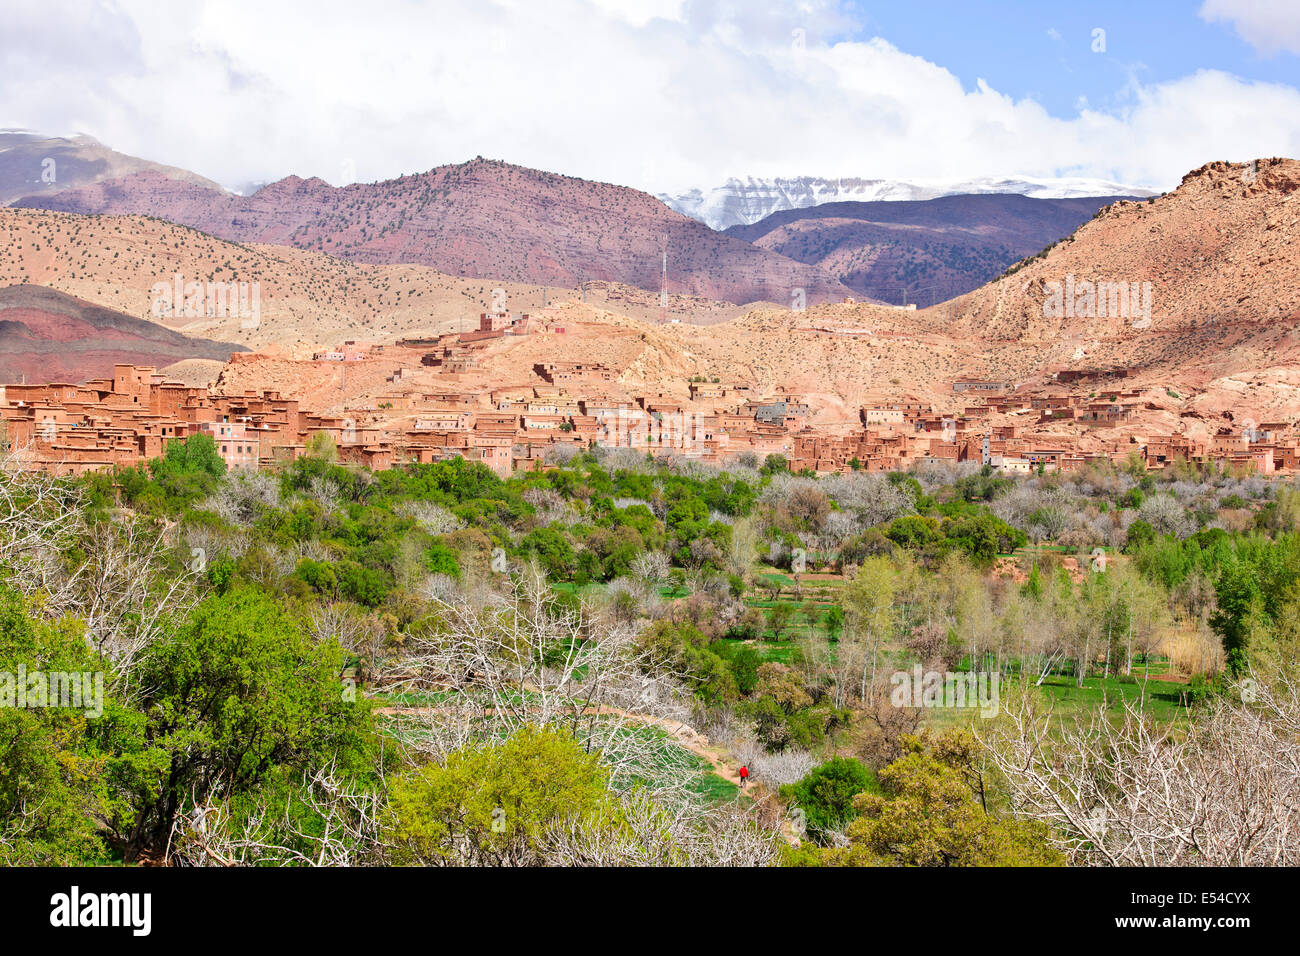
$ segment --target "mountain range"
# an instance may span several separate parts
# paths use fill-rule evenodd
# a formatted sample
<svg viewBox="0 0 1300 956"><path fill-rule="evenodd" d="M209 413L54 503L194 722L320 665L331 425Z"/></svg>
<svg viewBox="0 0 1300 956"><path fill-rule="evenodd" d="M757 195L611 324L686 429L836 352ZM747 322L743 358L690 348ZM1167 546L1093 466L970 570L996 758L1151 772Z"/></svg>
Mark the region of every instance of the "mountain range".
<svg viewBox="0 0 1300 956"><path fill-rule="evenodd" d="M657 197L671 208L719 230L756 223L778 212L840 202L918 201L956 195L1009 194L1041 199L1062 199L1121 195L1143 197L1155 195L1149 190L1098 179L1080 178L983 177L963 180L917 179L907 180L801 177L763 179L750 177L743 179L731 178L723 185L707 190L695 189L676 195L661 193Z"/></svg>
<svg viewBox="0 0 1300 956"><path fill-rule="evenodd" d="M631 284L589 283L585 290L448 274L425 265L364 261L413 255L408 228L425 192L436 183L447 192L426 198L452 221L425 216L427 227L470 235L476 215L489 215L516 199L538 218L499 259L474 260L485 275L572 257L574 248L614 250L623 202L642 237L651 222L680 220L646 194L481 161L382 184L336 190L316 180L285 180L261 190L252 207L219 206L238 221L221 221L210 204L212 190L147 171L49 196L76 198L89 215L24 208L0 209L0 284L42 285L147 322L151 285L179 273L205 281L261 281L263 316L258 329L242 331L240 322L201 319L178 326L182 333L255 345L259 355L227 367L230 387L304 389L325 404L379 399L392 385L383 376L324 381L310 359L312 350L350 337L380 341L467 327L501 282L516 310L545 309L552 321L575 332L562 342L566 360L602 362L622 370L618 380L647 386L696 376L753 382L760 391L782 386L808 396L821 424L851 424L862 401L948 401L960 376L1047 386L1066 371L1117 380L1144 396L1140 413L1121 429L1134 437L1196 429L1209 434L1246 414L1261 422L1295 418L1300 386L1300 162L1264 158L1247 166L1216 161L1193 171L1170 194L1139 200L1038 200L1016 196L969 196L910 203L850 204L783 213L744 235L721 236L687 219L681 235L715 236L711 249L743 248L769 262L858 282L830 245L825 253L799 245L850 235L861 249L904 233L941 263L940 240L987 251L1005 242L1001 258L1058 234L978 288L936 306L913 311L835 300L797 312L787 302L744 308L673 294L670 305L682 324L655 325L657 294ZM475 382L525 382L538 362L554 359L555 338L525 336L500 346L501 358L474 372ZM157 186L163 196L193 195L195 205L168 210L245 237L235 242L160 218L103 214L148 198L144 185ZM80 347L46 339L47 364L14 370L29 377L76 377L55 364ZM604 216L575 243L555 224L574 221L575 210L602 209L593 197L604 197ZM1123 312L1099 310L1095 288L1148 289ZM38 337L26 319L11 318L9 344ZM300 207L318 212L322 202L338 214L299 220ZM479 231L505 236L501 224L484 218ZM689 323L697 311L713 317L707 329ZM312 249L261 241L290 237ZM392 205L408 192L406 218ZM76 344L80 333L68 324L65 339ZM434 249L470 249L439 241Z"/></svg>
<svg viewBox="0 0 1300 956"><path fill-rule="evenodd" d="M752 225L731 227L726 233L801 262L818 265L847 286L865 297L895 304L934 304L970 291L998 276L1013 263L1064 238L1110 203L1133 197L1111 196L1070 199L1037 199L1013 194L952 196L919 201L839 202L777 212Z"/></svg>
<svg viewBox="0 0 1300 956"><path fill-rule="evenodd" d="M24 197L47 197L66 190L146 171L174 180L191 183L209 189L221 190L219 185L197 174L114 151L90 136L54 137L17 129L0 129L0 207Z"/></svg>
<svg viewBox="0 0 1300 956"><path fill-rule="evenodd" d="M334 187L320 179L284 178L246 197L151 170L13 202L11 206L96 215L142 215L166 219L231 241L271 243L316 251L363 264L423 264L446 274L571 288L592 280L613 281L658 290L666 248L669 291L740 303L763 301L789 303L796 288L811 302L839 301L853 292L817 266L804 264L723 234L671 210L647 194L629 188L581 180L482 158L384 182Z"/></svg>
<svg viewBox="0 0 1300 956"><path fill-rule="evenodd" d="M230 241L297 247L357 263L423 265L447 275L564 289L604 282L658 292L665 279L669 294L738 304L842 301L851 296L892 303L932 303L969 291L1023 257L1060 239L1117 196L1146 196L1147 192L1091 179L972 179L963 181L801 178L733 181L718 189L658 200L638 190L539 171L482 158L378 183L334 187L317 178L290 176L240 196L198 175L111 151L90 137L59 138L14 131L0 135L0 195L8 205L88 215L143 215L182 224Z"/></svg>

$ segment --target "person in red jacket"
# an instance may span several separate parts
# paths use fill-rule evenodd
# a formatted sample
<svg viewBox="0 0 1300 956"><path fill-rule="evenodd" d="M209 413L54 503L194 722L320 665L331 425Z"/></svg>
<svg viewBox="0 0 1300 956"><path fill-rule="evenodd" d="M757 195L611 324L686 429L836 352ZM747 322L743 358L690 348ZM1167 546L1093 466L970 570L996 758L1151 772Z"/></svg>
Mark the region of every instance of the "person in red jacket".
<svg viewBox="0 0 1300 956"><path fill-rule="evenodd" d="M742 766L739 771L739 775L741 783L741 790L745 789L749 775L749 772L747 766Z"/></svg>

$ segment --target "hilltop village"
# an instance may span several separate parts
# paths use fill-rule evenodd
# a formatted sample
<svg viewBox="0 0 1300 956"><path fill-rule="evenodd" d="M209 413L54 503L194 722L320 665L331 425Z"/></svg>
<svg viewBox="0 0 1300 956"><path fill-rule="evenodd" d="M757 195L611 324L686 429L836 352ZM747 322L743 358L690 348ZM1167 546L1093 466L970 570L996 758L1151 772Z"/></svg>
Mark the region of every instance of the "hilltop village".
<svg viewBox="0 0 1300 956"><path fill-rule="evenodd" d="M1006 473L1077 469L1089 461L1132 462L1137 455L1154 471L1178 461L1219 464L1258 474L1300 470L1300 440L1293 422L1246 422L1200 439L1182 435L1121 433L1145 400L1141 391L1100 384L1123 380L1123 372L1060 372L1048 386L1019 387L1013 382L962 380L952 382L943 402L904 401L863 404L852 426L818 427L809 396L777 386L762 393L753 383L690 378L654 392L629 389L620 382L621 370L598 361L538 360L527 371L527 383L492 388L469 380L491 343L518 336L549 337L548 355L565 355L565 327L543 317L487 311L476 330L386 344L352 341L312 355L311 376L321 378L376 366L390 369L378 394L327 414L275 389L233 390L183 384L150 367L117 364L112 378L77 384L8 384L0 387L0 441L28 466L64 475L135 464L161 455L167 442L200 433L211 435L230 469L270 467L301 455L316 432L332 438L340 459L376 470L455 457L484 463L499 475L546 468L565 453L556 449L629 448L660 458L680 456L718 465L745 453L785 456L792 471L900 470L924 462L976 462ZM257 358L237 353L228 369Z"/></svg>

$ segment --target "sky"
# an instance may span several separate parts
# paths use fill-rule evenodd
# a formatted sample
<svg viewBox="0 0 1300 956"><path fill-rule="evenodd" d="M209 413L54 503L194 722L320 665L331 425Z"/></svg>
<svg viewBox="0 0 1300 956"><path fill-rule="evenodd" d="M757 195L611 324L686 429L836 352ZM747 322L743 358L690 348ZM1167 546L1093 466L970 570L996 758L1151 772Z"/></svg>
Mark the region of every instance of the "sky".
<svg viewBox="0 0 1300 956"><path fill-rule="evenodd" d="M1210 161L1300 155L1300 0L1099 0L1095 2L868 2L864 0L244 0L4 0L0 38L0 126L61 135L85 133L122 152L182 167L234 188L296 174L332 182L377 181L482 156L555 172L666 193L717 186L730 177L813 176L902 179L995 176L1090 176L1158 190L1173 189L1185 173Z"/></svg>

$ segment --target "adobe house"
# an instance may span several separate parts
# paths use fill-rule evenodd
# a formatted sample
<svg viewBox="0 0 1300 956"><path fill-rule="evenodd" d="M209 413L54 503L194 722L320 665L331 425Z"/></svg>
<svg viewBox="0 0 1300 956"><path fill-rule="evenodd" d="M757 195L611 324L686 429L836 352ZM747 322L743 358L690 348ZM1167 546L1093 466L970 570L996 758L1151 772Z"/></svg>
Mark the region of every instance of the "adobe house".
<svg viewBox="0 0 1300 956"><path fill-rule="evenodd" d="M579 383L586 381L613 381L616 377L615 370L601 363L556 362L534 364L534 371L546 381L552 384Z"/></svg>
<svg viewBox="0 0 1300 956"><path fill-rule="evenodd" d="M473 439L472 457L467 454L467 459L482 462L492 469L499 477L508 478L512 471L512 461L513 437L503 436L475 435Z"/></svg>
<svg viewBox="0 0 1300 956"><path fill-rule="evenodd" d="M201 427L202 432L211 436L216 444L218 452L229 469L256 468L260 461L260 438L255 434L250 434L246 422L223 422L219 423L204 423Z"/></svg>

